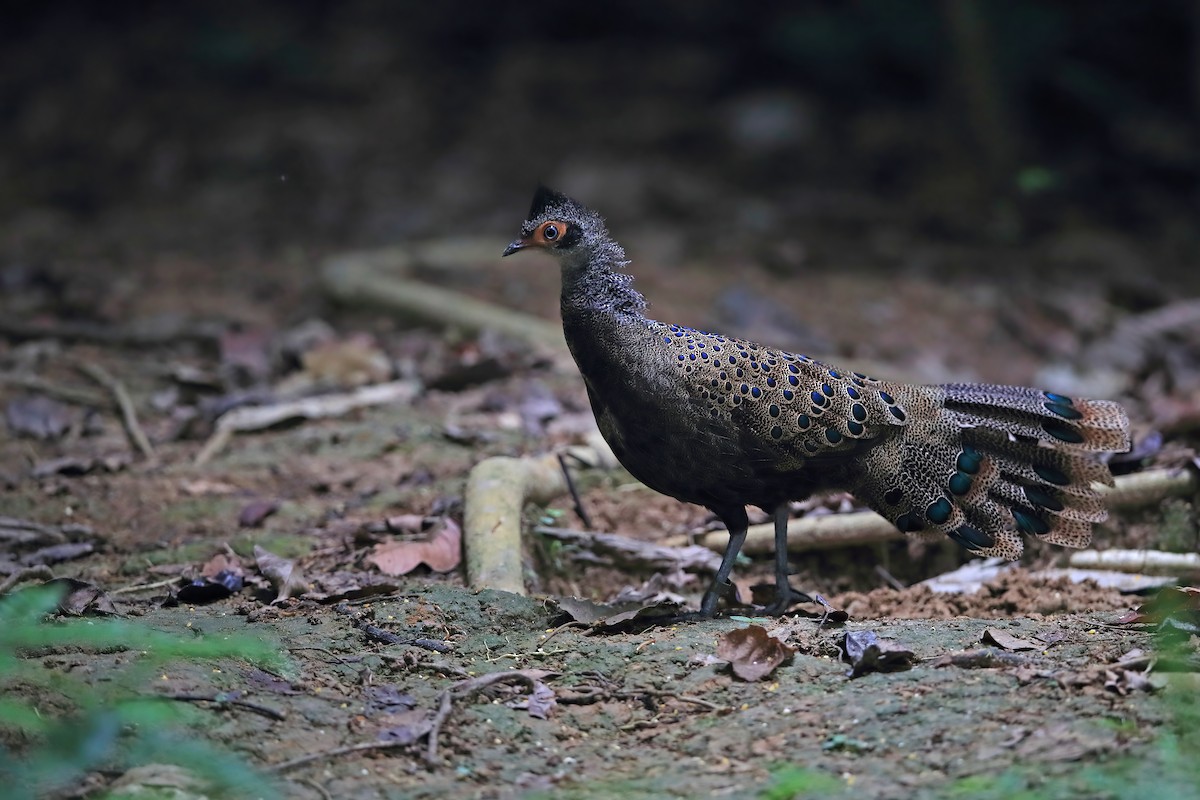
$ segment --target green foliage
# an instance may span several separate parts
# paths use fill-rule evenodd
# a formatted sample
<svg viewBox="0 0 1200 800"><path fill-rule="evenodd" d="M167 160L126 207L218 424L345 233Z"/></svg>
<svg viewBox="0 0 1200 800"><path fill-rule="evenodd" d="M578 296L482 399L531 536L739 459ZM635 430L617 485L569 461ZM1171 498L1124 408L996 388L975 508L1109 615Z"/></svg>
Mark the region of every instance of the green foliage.
<svg viewBox="0 0 1200 800"><path fill-rule="evenodd" d="M792 765L787 765L774 771L769 785L758 794L759 800L790 800L809 797L825 797L838 791L844 787L839 780L825 773Z"/></svg>
<svg viewBox="0 0 1200 800"><path fill-rule="evenodd" d="M0 737L6 743L22 743L19 754L0 746L0 780L9 799L24 800L76 782L87 772L103 766L117 768L150 763L175 763L207 781L215 796L274 797L271 785L233 755L187 735L179 726L194 709L144 693L164 663L175 660L242 659L275 671L287 666L278 648L254 636L183 637L122 620L86 619L52 622L45 619L59 601L57 590L30 589L0 599L0 683L6 690L0 701ZM103 672L103 679L90 682L72 673L47 667L37 656L64 651L135 654Z"/></svg>
<svg viewBox="0 0 1200 800"><path fill-rule="evenodd" d="M1016 184L1021 193L1025 195L1036 195L1058 188L1062 182L1061 176L1054 171L1040 166L1029 166L1019 170L1016 176Z"/></svg>
<svg viewBox="0 0 1200 800"><path fill-rule="evenodd" d="M1181 499L1169 499L1161 504L1161 523L1158 528L1158 548L1173 552L1190 552L1196 550L1197 540L1197 525L1191 503Z"/></svg>

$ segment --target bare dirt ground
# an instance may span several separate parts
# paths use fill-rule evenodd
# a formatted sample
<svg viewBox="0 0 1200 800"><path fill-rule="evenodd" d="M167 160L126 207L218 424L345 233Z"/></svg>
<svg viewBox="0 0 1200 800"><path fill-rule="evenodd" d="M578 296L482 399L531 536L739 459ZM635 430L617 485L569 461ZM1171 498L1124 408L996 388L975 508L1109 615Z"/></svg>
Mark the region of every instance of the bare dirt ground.
<svg viewBox="0 0 1200 800"><path fill-rule="evenodd" d="M38 336L8 343L7 363L32 363L46 387L3 390L8 403L65 389L102 392L77 366L98 363L128 387L156 453L152 461L135 452L107 400L92 408L63 402L40 419L64 420L61 435L43 440L12 435L0 444L5 469L4 514L51 525L86 525L85 550L47 551L45 541L15 549L10 569L38 562L107 591L119 613L155 629L217 637L239 631L276 644L290 664L272 676L249 662L176 662L147 692L201 696L224 693L278 712L279 720L218 703L187 723L273 777L258 788L297 797L742 796L986 797L1024 791L1047 797L1131 797L1144 782L1160 781L1179 798L1189 796L1191 775L1171 754L1181 686L1144 678L1153 631L1117 621L1143 600L1087 584L1034 580L1019 571L968 597L883 587L876 563L907 584L961 563L963 555L949 544L891 544L796 559L796 584L825 594L852 617L846 625L819 629L816 619L755 620L796 650L763 682L742 682L716 656L722 634L753 622L736 618L631 632L595 633L569 627L548 635L566 619L548 599L465 589L457 571L384 576L368 559L376 546L421 529L423 517L456 516L465 473L486 455L534 452L580 440L591 427L579 379L568 369L530 361L484 338L448 342L427 332L398 329L384 316L327 308L336 342L365 331L390 364L429 386L458 374L453 390L421 390L412 401L236 436L205 465L194 463L213 427L203 398L222 399L222 371L260 362L275 382L303 371L271 360L288 329L270 330L259 313L260 335L225 331L215 347L176 342L138 348ZM595 528L673 542L708 525L707 513L655 495L618 474L579 470L583 501ZM545 593L606 599L651 577L601 565L581 565L544 542L528 552L531 583ZM845 634L869 630L913 652L907 668L849 679L837 644ZM243 571L248 586L225 600L176 602L182 581L220 567ZM304 575L292 598L280 604L254 567L255 545L292 561ZM1108 543L1161 534L1168 512L1153 509L1115 520L1097 534ZM219 287L149 303L197 318L225 301ZM511 669L525 671L554 701L532 708L526 680L466 690L463 682ZM567 496L531 511L529 521L581 528ZM437 732L437 763L427 763L430 722L455 686L452 707ZM106 653L73 653L72 668L102 676ZM1015 637L1033 649L1009 651L983 638L988 629ZM744 562L739 578L769 580L768 562ZM671 584L695 603L704 575ZM132 320L146 317L141 294L130 294L124 311ZM1048 548L1030 556L1030 566L1052 564L1060 554ZM289 302L320 308L312 297L268 305L282 319ZM394 637L391 644L361 627L369 622ZM496 363L472 373L482 354Z"/></svg>

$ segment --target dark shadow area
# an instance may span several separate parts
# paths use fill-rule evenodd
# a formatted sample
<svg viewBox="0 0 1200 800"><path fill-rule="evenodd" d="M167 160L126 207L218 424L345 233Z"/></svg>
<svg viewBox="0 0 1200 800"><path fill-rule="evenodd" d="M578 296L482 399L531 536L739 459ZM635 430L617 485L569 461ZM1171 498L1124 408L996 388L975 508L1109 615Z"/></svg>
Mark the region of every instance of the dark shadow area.
<svg viewBox="0 0 1200 800"><path fill-rule="evenodd" d="M337 3L24 3L7 12L0 58L0 176L0 246L24 256L52 255L82 225L116 248L270 252L291 245L388 243L414 236L504 232L539 178L580 195L623 224L663 222L705 239L818 238L816 252L849 247L871 226L898 225L914 236L974 243L1021 244L1069 226L1098 226L1151 240L1179 265L1195 255L1198 154L1198 12L1192 2L1049 4L1030 1L904 5L885 2L718 4L703 7L677 0L658 4L623 2L596 7L542 3L441 4ZM869 254L853 253L842 260L871 265ZM99 230L118 219L120 235Z"/></svg>

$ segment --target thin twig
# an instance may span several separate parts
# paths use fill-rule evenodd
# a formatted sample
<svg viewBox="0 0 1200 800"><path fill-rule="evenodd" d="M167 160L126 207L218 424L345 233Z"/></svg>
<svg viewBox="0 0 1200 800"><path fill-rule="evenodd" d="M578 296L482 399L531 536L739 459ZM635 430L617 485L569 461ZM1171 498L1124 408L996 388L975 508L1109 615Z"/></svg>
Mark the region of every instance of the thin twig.
<svg viewBox="0 0 1200 800"><path fill-rule="evenodd" d="M225 327L224 323L189 320L167 320L155 319L119 325L61 321L50 323L35 323L12 319L6 315L0 317L0 336L19 341L34 339L60 339L93 342L106 345L138 347L156 346L184 341L215 342Z"/></svg>
<svg viewBox="0 0 1200 800"><path fill-rule="evenodd" d="M588 705L606 699L614 699L628 700L648 697L674 699L681 702L693 704L717 712L729 712L729 708L698 697L678 694L669 690L645 689L613 690L607 686L589 685L574 686L574 694L557 696L557 703L565 705Z"/></svg>
<svg viewBox="0 0 1200 800"><path fill-rule="evenodd" d="M572 628L581 628L585 629L591 626L588 623L576 620L571 620L559 626L548 633L542 638L541 645L545 645L546 642L563 631Z"/></svg>
<svg viewBox="0 0 1200 800"><path fill-rule="evenodd" d="M406 639L372 624L359 615L352 613L345 603L340 603L333 609L338 613L348 617L354 626L364 633L369 639L386 644L395 644L419 647L423 649L439 652L447 652L452 649L450 645L442 641L422 637Z"/></svg>
<svg viewBox="0 0 1200 800"><path fill-rule="evenodd" d="M298 782L304 784L318 793L325 800L333 800L333 798L329 791L312 779L303 778L305 779L299 779Z"/></svg>
<svg viewBox="0 0 1200 800"><path fill-rule="evenodd" d="M591 530L594 526L588 513L582 502L563 453L558 453L557 458L562 470L569 493L573 500L575 512L583 524L585 528Z"/></svg>
<svg viewBox="0 0 1200 800"><path fill-rule="evenodd" d="M524 683L530 691L534 691L536 683L533 678L521 671L506 671L493 673L457 682L444 691L439 699L439 708L433 720L428 736L426 760L431 766L437 763L438 737L442 726L452 710L453 701L466 699L494 684L514 682Z"/></svg>
<svg viewBox="0 0 1200 800"><path fill-rule="evenodd" d="M148 460L155 460L154 449L140 424L131 398L124 384L99 365L88 362L77 364L78 369L94 381L108 389L113 396L120 411L123 426L132 444Z"/></svg>
<svg viewBox="0 0 1200 800"><path fill-rule="evenodd" d="M573 545L569 554L574 560L611 565L617 565L630 570L645 570L705 572L715 573L721 559L711 549L696 545L677 547L658 545L617 534L573 530L547 526L534 526L534 532Z"/></svg>
<svg viewBox="0 0 1200 800"><path fill-rule="evenodd" d="M328 656L344 666L354 670L354 666L346 660L325 648L313 646L295 646L287 648L289 652L310 651L314 651L322 653ZM361 657L354 657L356 661L362 661Z"/></svg>
<svg viewBox="0 0 1200 800"><path fill-rule="evenodd" d="M412 652L401 655L396 655L385 653L378 653L374 655L384 661L394 663L409 669L421 669L438 674L451 677L462 678L471 677L465 669L442 662L414 661Z"/></svg>
<svg viewBox="0 0 1200 800"><path fill-rule="evenodd" d="M703 707L713 711L722 712L729 711L728 707L716 704L695 696L677 694L673 692L662 690L639 689L616 692L613 696L623 699L634 699L640 697L649 696L657 698L669 698Z"/></svg>
<svg viewBox="0 0 1200 800"><path fill-rule="evenodd" d="M162 695L163 699L186 702L207 702L222 705L229 705L236 706L276 721L286 721L285 713L252 702L215 695L199 695L177 694L175 695Z"/></svg>
<svg viewBox="0 0 1200 800"><path fill-rule="evenodd" d="M455 700L463 700L493 685L512 682L523 682L532 692L536 681L525 673L518 671L506 671L470 678L451 685L439 695L437 709L427 731L420 735L428 736L426 760L431 766L437 762L437 740L442 726L450 715ZM412 741L384 741L362 743L340 747L295 758L270 767L270 771L279 774L310 763L351 754L409 747Z"/></svg>
<svg viewBox="0 0 1200 800"><path fill-rule="evenodd" d="M42 565L22 569L10 575L0 583L0 595L6 594L15 586L20 583L33 579L54 580L55 576L52 570L48 566Z"/></svg>
<svg viewBox="0 0 1200 800"><path fill-rule="evenodd" d="M383 742L368 742L345 746L302 756L271 766L268 771L278 774L289 771L297 767L311 763L355 753L394 749L411 746L411 742L399 741L385 741Z"/></svg>
<svg viewBox="0 0 1200 800"><path fill-rule="evenodd" d="M195 458L195 463L200 466L215 457L229 442L236 432L264 430L291 421L342 416L356 409L411 401L420 391L420 384L409 379L364 386L348 392L284 400L262 406L243 406L229 410L219 417L214 431Z"/></svg>
<svg viewBox="0 0 1200 800"><path fill-rule="evenodd" d="M874 569L877 575L889 585L896 590L903 590L907 588L904 583L899 580L894 576L885 568L881 565L877 564Z"/></svg>
<svg viewBox="0 0 1200 800"><path fill-rule="evenodd" d="M453 698L452 689L448 689L439 696L439 707L431 723L431 727L427 736L426 763L432 765L437 763L438 739L442 726L451 713Z"/></svg>
<svg viewBox="0 0 1200 800"><path fill-rule="evenodd" d="M175 584L180 580L177 578L171 578L149 583L132 585L112 590L108 594L113 595L137 592L161 588Z"/></svg>
<svg viewBox="0 0 1200 800"><path fill-rule="evenodd" d="M100 408L108 407L112 405L111 401L101 394L84 389L79 389L68 386L61 386L36 376L5 372L0 374L0 385L8 385L25 389L49 396L62 401L78 405Z"/></svg>
<svg viewBox="0 0 1200 800"><path fill-rule="evenodd" d="M935 658L928 662L933 668L952 667L966 669L979 669L1010 668L1043 664L1046 663L1045 659L1018 654L993 648L982 648L973 650L946 654Z"/></svg>

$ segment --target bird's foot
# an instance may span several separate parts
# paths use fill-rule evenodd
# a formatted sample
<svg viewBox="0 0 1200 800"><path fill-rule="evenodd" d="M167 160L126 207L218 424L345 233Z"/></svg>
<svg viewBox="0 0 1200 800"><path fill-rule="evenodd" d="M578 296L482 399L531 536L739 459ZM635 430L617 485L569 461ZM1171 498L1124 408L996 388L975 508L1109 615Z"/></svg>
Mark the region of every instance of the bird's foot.
<svg viewBox="0 0 1200 800"><path fill-rule="evenodd" d="M787 609L793 606L797 603L811 603L813 598L798 590L791 587L787 587L786 591L776 591L775 596L775 601L763 609L763 613L769 616L780 616L787 613Z"/></svg>
<svg viewBox="0 0 1200 800"><path fill-rule="evenodd" d="M699 611L694 613L697 619L709 619L716 615L718 603L722 597L729 598L736 602L737 598L737 588L730 582L726 580L720 583L714 582L704 594Z"/></svg>
<svg viewBox="0 0 1200 800"><path fill-rule="evenodd" d="M775 598L773 602L765 608L765 614L772 616L779 616L785 613L793 606L799 603L815 602L813 597L793 587L789 584L785 583L777 587Z"/></svg>

